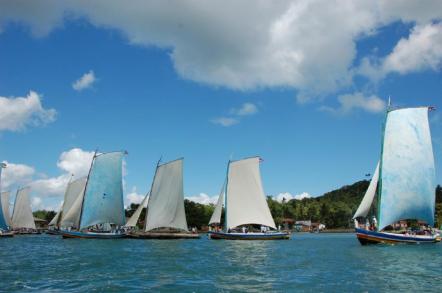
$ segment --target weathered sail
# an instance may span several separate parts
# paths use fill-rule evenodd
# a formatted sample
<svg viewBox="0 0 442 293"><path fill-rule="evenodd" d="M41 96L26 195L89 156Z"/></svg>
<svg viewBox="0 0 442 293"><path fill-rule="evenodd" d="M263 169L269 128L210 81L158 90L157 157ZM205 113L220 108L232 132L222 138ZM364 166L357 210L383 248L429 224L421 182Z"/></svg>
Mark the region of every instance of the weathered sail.
<svg viewBox="0 0 442 293"><path fill-rule="evenodd" d="M78 229L79 227L82 204L83 204L84 191L81 191L79 195L76 199L72 206L67 212L63 214L63 218L61 222L60 223L60 227L70 227Z"/></svg>
<svg viewBox="0 0 442 293"><path fill-rule="evenodd" d="M137 223L143 209L147 207L148 197L149 199L149 195L148 193L140 204L137 209L131 217L127 222L125 226L128 227L135 227Z"/></svg>
<svg viewBox="0 0 442 293"><path fill-rule="evenodd" d="M434 225L435 197L435 173L433 153L428 118L428 108L422 107L420 108L409 108L390 111L387 116L385 128L381 166L381 187L379 221L379 230L402 219L416 219L425 221L430 225Z"/></svg>
<svg viewBox="0 0 442 293"><path fill-rule="evenodd" d="M159 166L157 168L148 203L148 211L146 217L146 222L145 231L149 231L158 228L173 228L187 231L188 230L184 206L183 181L183 159L179 159Z"/></svg>
<svg viewBox="0 0 442 293"><path fill-rule="evenodd" d="M57 226L59 222L60 217L62 212L61 208L49 223L48 226Z"/></svg>
<svg viewBox="0 0 442 293"><path fill-rule="evenodd" d="M15 229L23 228L36 229L36 228L29 198L30 187L26 187L18 190L14 205L12 220L12 227Z"/></svg>
<svg viewBox="0 0 442 293"><path fill-rule="evenodd" d="M224 203L225 185L227 184L223 184L223 186L218 199L217 204L213 213L210 219L209 224L209 225L213 224L217 224L221 223L222 208L223 208Z"/></svg>
<svg viewBox="0 0 442 293"><path fill-rule="evenodd" d="M378 183L379 175L379 161L378 163L375 170L375 171L368 188L356 212L353 217L353 219L357 218L358 217L366 217L368 213L373 202L375 196Z"/></svg>
<svg viewBox="0 0 442 293"><path fill-rule="evenodd" d="M11 192L7 191L1 193L0 206L0 229L4 229L5 231L8 227L12 227L12 223L9 210L9 199L10 193Z"/></svg>
<svg viewBox="0 0 442 293"><path fill-rule="evenodd" d="M83 201L82 212L80 223L80 230L96 224L110 223L121 226L125 225L125 219L123 199L122 176L122 168L123 152L114 152L101 154L96 156L90 171Z"/></svg>
<svg viewBox="0 0 442 293"><path fill-rule="evenodd" d="M275 224L267 204L261 180L259 165L260 161L259 157L255 157L242 160L230 162L228 169L228 177L226 195L226 229L234 228L241 225L248 224L256 224L270 227L276 229Z"/></svg>
<svg viewBox="0 0 442 293"><path fill-rule="evenodd" d="M59 218L57 223L64 227L70 227L68 226L62 225L62 222L67 225L66 220L66 216L73 206L78 197L80 197L83 195L85 186L86 185L87 177L83 177L69 183L66 189L66 190L62 207L61 212L61 217ZM75 212L78 214L80 213L80 209ZM74 225L69 225L72 226Z"/></svg>

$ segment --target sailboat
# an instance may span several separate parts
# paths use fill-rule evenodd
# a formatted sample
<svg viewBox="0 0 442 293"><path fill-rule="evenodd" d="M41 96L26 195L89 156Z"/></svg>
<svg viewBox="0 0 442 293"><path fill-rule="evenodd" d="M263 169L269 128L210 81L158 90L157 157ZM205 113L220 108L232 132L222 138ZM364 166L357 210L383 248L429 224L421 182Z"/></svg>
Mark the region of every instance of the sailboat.
<svg viewBox="0 0 442 293"><path fill-rule="evenodd" d="M17 190L16 198L14 204L12 219L12 227L14 231L18 234L40 234L36 228L36 227L33 215L29 198L30 187L25 187Z"/></svg>
<svg viewBox="0 0 442 293"><path fill-rule="evenodd" d="M243 240L268 240L289 239L289 234L277 230L269 208L267 204L262 184L259 165L261 160L258 156L235 161L229 161L227 169L227 177L213 214L208 225L220 224L223 205L225 203L224 214L224 230L209 231L209 239L216 239ZM261 226L259 228L255 230L256 226Z"/></svg>
<svg viewBox="0 0 442 293"><path fill-rule="evenodd" d="M59 211L54 217L49 224L48 234L53 234L58 235L60 227L69 228L73 228L78 229L79 225L79 215L81 211L81 205L83 197L84 191L85 186L87 181L87 177L82 177L73 181L70 180L67 186L65 191L63 203Z"/></svg>
<svg viewBox="0 0 442 293"><path fill-rule="evenodd" d="M429 227L434 226L435 202L435 171L433 153L428 117L429 107L425 107L394 109L388 107L384 126L380 159L368 188L361 203L353 217L355 224L356 237L362 245L382 243L431 243L440 241L440 236L431 228L422 229L418 231L392 231L392 226L400 220L418 220L426 222ZM373 221L370 228L368 215L376 197L377 203L377 217L373 217ZM360 227L358 221L365 218L367 222L366 227Z"/></svg>
<svg viewBox="0 0 442 293"><path fill-rule="evenodd" d="M12 225L11 219L9 215L9 192L2 192L0 195L0 238L13 237L14 233L9 229L13 226ZM1 177L2 169L7 167L5 163L0 163L0 192L1 190Z"/></svg>
<svg viewBox="0 0 442 293"><path fill-rule="evenodd" d="M192 239L199 238L199 234L189 232L186 219L184 204L183 179L183 158L182 158L162 164L158 162L150 192L143 201L147 199L147 209L145 222L143 232L131 232L129 236L133 238L144 239ZM136 213L137 220L142 209L143 202L135 213ZM136 222L132 217L129 221L135 226Z"/></svg>
<svg viewBox="0 0 442 293"><path fill-rule="evenodd" d="M126 152L111 152L98 154L95 152L84 188L81 187L83 183L79 182L76 190L81 190L80 195L74 196L76 192L72 192L73 196L68 198L65 204L72 204L64 217L62 216L60 224L61 228L59 233L65 238L90 238L109 239L122 238L126 236L124 231L120 228L125 224L125 216L123 200L122 173L122 161Z"/></svg>

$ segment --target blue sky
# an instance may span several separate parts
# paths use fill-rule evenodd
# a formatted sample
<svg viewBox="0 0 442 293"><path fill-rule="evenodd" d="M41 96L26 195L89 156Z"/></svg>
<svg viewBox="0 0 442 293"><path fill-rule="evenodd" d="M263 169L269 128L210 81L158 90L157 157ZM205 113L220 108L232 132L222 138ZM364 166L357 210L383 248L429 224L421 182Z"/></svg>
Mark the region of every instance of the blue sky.
<svg viewBox="0 0 442 293"><path fill-rule="evenodd" d="M48 1L0 3L0 113L0 159L11 165L5 172L3 189L11 189L24 184L34 185L34 208L52 208L58 206L70 171L80 176L88 166L87 154L97 148L101 151L127 150L125 184L126 202L140 199L150 186L157 160L162 156L164 161L185 157L185 195L203 202L213 200L223 184L227 160L257 155L264 159L261 169L266 193L274 195L285 193L295 196L305 192L314 196L365 178L364 174L373 172L380 153L381 128L386 100L390 95L395 106L440 105L442 86L442 34L441 13L436 4L417 10L412 2L404 2L400 8L381 1L374 7L368 2L357 8L348 1L340 3L346 16L345 22L340 12L322 6L328 2L282 1L278 4L262 3L250 9L246 2L210 3L185 2L175 5L135 2L129 7L117 0L106 6L101 0L90 3L63 1L52 7ZM439 110L430 114L436 169L441 171L442 123ZM80 87L72 85L89 73ZM437 171L437 182L442 184L442 175ZM304 21L316 17L317 23Z"/></svg>

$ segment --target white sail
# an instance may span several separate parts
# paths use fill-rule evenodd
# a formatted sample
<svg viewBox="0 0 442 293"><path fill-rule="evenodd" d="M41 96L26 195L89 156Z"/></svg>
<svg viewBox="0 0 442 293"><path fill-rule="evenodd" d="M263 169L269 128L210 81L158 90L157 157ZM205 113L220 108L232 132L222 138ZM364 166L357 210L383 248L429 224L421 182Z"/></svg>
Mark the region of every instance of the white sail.
<svg viewBox="0 0 442 293"><path fill-rule="evenodd" d="M63 218L61 222L60 223L60 227L70 227L78 229L79 228L81 209L83 201L84 192L82 190L71 207L63 216Z"/></svg>
<svg viewBox="0 0 442 293"><path fill-rule="evenodd" d="M256 224L270 227L276 229L275 224L267 204L261 180L259 165L260 159L257 157L230 162L228 169L228 177L226 195L226 229L234 228L241 225L248 224Z"/></svg>
<svg viewBox="0 0 442 293"><path fill-rule="evenodd" d="M1 193L1 205L4 219L6 224L10 227L12 227L12 221L10 215L9 207L10 207L9 201L10 193L11 192L7 191Z"/></svg>
<svg viewBox="0 0 442 293"><path fill-rule="evenodd" d="M14 229L27 228L32 229L36 229L36 228L29 198L30 187L27 187L22 189L18 190L14 205L12 220L12 226Z"/></svg>
<svg viewBox="0 0 442 293"><path fill-rule="evenodd" d="M368 213L373 202L375 196L378 183L379 175L379 161L378 163L375 170L375 171L368 188L356 212L353 217L353 219L357 218L358 217L366 217Z"/></svg>
<svg viewBox="0 0 442 293"><path fill-rule="evenodd" d="M434 222L435 204L435 172L433 152L428 117L428 107L397 109L388 113L384 133L383 150L380 170L381 178L380 207L378 221L380 230L400 220L407 219L423 220L432 226Z"/></svg>
<svg viewBox="0 0 442 293"><path fill-rule="evenodd" d="M128 227L135 227L137 223L141 213L143 209L147 207L148 197L149 199L149 193L148 193L140 204L137 209L131 217L127 222L125 226Z"/></svg>
<svg viewBox="0 0 442 293"><path fill-rule="evenodd" d="M179 159L159 166L157 168L148 203L148 211L146 217L146 222L145 231L149 231L158 228L173 228L188 231L187 223L185 213L184 205L183 182L183 159Z"/></svg>
<svg viewBox="0 0 442 293"><path fill-rule="evenodd" d="M223 184L223 186L218 199L217 204L213 213L210 219L209 224L209 225L213 224L217 224L221 223L222 208L223 208L224 203L225 185L227 184Z"/></svg>
<svg viewBox="0 0 442 293"><path fill-rule="evenodd" d="M66 216L73 206L78 197L80 197L83 195L85 186L86 185L87 177L83 177L69 183L66 189L66 190L62 207L61 212L61 218L59 218L57 223L62 223L66 224ZM81 211L77 211L78 214ZM63 226L66 227L68 226Z"/></svg>
<svg viewBox="0 0 442 293"><path fill-rule="evenodd" d="M59 221L62 210L60 209L56 214L53 219L49 222L48 226L57 226L57 225Z"/></svg>

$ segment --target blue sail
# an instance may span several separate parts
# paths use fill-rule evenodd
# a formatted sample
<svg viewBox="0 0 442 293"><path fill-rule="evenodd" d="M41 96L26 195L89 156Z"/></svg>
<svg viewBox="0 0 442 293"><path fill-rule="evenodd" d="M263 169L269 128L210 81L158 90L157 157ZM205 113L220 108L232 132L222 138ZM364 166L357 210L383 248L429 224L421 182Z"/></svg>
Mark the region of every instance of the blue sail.
<svg viewBox="0 0 442 293"><path fill-rule="evenodd" d="M91 169L86 187L83 204L80 225L80 230L96 224L112 223L121 226L125 224L125 219L123 199L122 176L122 162L124 153L120 152L113 152L99 155L95 157L94 162Z"/></svg>
<svg viewBox="0 0 442 293"><path fill-rule="evenodd" d="M2 200L0 197L0 229L5 230L9 229L6 221L5 216L3 212ZM1 192L1 172L2 170L0 169L0 194ZM0 168L4 168L3 167L3 164L1 167ZM1 198L1 194L0 196ZM8 206L7 208L9 208Z"/></svg>
<svg viewBox="0 0 442 293"><path fill-rule="evenodd" d="M431 137L428 120L428 107L393 110L388 113L385 127L381 166L381 184L379 220L379 230L400 220L407 219L416 219L425 221L430 225L434 225L435 197L435 170Z"/></svg>
<svg viewBox="0 0 442 293"><path fill-rule="evenodd" d="M0 198L0 229L5 230L9 229L8 228L3 211L2 202Z"/></svg>

